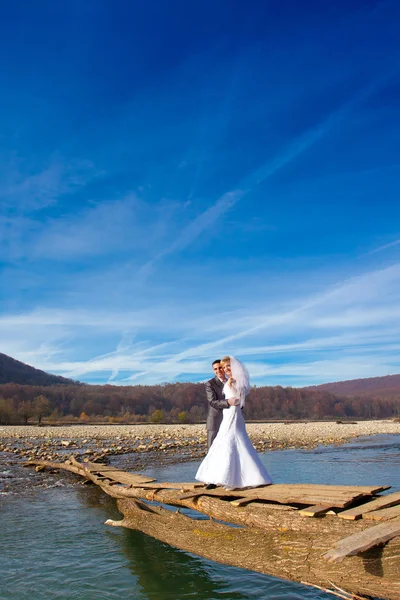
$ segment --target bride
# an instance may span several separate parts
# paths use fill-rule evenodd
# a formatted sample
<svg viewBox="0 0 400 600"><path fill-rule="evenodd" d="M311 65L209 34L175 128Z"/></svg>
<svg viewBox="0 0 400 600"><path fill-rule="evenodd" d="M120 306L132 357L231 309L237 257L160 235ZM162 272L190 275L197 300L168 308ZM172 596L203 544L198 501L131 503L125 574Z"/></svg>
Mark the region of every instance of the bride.
<svg viewBox="0 0 400 600"><path fill-rule="evenodd" d="M206 456L196 474L196 479L208 484L221 485L228 489L233 488L255 487L272 483L271 478L262 463L248 436L241 410L245 403L245 398L250 389L250 380L248 370L239 360L232 356L226 356L220 361L228 378L225 384L223 390L226 399L236 399L235 405L223 410L223 419L219 431Z"/></svg>

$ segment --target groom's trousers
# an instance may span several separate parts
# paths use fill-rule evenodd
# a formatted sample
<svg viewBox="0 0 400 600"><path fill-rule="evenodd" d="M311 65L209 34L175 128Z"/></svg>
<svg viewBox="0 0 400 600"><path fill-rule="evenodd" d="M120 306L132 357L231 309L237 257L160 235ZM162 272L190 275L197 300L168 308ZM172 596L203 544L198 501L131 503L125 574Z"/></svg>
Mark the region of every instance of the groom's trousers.
<svg viewBox="0 0 400 600"><path fill-rule="evenodd" d="M217 435L218 431L208 430L207 433L207 441L208 449L210 448L214 440Z"/></svg>

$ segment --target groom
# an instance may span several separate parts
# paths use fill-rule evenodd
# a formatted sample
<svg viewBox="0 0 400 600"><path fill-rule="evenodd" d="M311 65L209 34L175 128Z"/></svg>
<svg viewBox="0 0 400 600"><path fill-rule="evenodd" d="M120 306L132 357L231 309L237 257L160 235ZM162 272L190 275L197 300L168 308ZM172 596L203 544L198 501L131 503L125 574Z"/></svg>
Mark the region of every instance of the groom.
<svg viewBox="0 0 400 600"><path fill-rule="evenodd" d="M226 380L224 370L219 359L217 359L212 363L212 367L215 374L215 377L206 382L205 386L208 405L207 426L207 440L208 448L210 448L218 432L223 416L223 409L230 408L228 407L236 401L232 400L226 400L223 393L223 387Z"/></svg>

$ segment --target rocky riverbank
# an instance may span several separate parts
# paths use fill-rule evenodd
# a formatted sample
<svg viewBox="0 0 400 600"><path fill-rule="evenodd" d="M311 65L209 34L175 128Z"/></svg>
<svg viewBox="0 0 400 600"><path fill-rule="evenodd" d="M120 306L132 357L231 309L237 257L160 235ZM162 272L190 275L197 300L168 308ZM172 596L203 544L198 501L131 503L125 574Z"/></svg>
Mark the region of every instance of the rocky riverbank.
<svg viewBox="0 0 400 600"><path fill-rule="evenodd" d="M206 454L206 433L204 425L83 425L61 426L0 426L0 498L12 493L19 493L41 487L65 484L67 480L75 481L74 477L67 473L56 477L46 472L45 478L34 470L22 468L25 462L38 459L62 462L72 455L81 461L99 462L113 464L118 468L140 472L149 467L199 460ZM296 448L311 449L320 445L330 445L341 444L356 437L383 434L400 434L400 423L388 420L351 423L319 422L271 423L248 423L247 428L254 445L259 452Z"/></svg>
<svg viewBox="0 0 400 600"><path fill-rule="evenodd" d="M71 454L83 460L98 461L105 461L114 456L130 454L135 456L135 468L163 461L163 457L177 462L197 459L204 455L206 450L206 433L204 425L147 425L83 425L61 426L0 426L0 452L27 460L38 459L61 461ZM248 423L247 428L254 445L259 452L290 448L311 448L321 445L341 444L356 437L380 434L400 434L400 422L386 421L362 421L354 423L321 422L267 423Z"/></svg>

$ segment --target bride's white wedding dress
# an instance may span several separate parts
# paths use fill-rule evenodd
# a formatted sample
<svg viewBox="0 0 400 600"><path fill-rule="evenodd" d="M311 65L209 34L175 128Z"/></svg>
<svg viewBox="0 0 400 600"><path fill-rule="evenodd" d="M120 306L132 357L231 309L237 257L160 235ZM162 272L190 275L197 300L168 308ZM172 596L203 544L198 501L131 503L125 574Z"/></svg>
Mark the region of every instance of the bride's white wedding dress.
<svg viewBox="0 0 400 600"><path fill-rule="evenodd" d="M195 477L199 481L209 484L214 484L232 488L253 487L272 483L271 478L261 461L247 434L245 423L240 405L223 409L223 419L219 431L206 456L199 468ZM225 399L237 398L237 392L226 383L223 388Z"/></svg>

